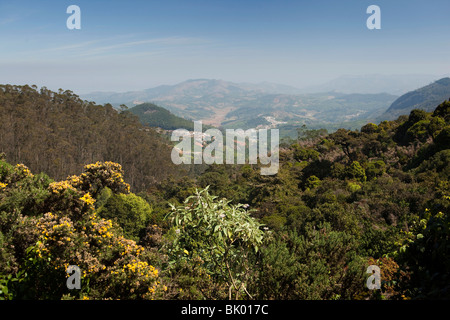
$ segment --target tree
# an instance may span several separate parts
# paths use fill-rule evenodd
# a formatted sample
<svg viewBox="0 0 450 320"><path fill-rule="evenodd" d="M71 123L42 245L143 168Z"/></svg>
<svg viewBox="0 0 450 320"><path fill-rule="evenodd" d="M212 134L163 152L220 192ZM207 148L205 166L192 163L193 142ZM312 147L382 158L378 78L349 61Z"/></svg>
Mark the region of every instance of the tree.
<svg viewBox="0 0 450 320"><path fill-rule="evenodd" d="M134 192L145 190L173 174L186 175L184 168L175 166L171 160L169 142L153 129L143 127L136 116L129 112L119 112L111 104L97 105L93 102L84 101L68 90L55 92L42 88L39 92L36 87L0 85L0 148L5 154L8 161L12 163L23 163L34 172L44 172L54 180L63 180L68 176L81 171L84 165L98 161L113 161L121 164L125 170L125 176Z"/></svg>
<svg viewBox="0 0 450 320"><path fill-rule="evenodd" d="M369 180L380 176L384 173L386 169L386 165L384 161L380 160L376 160L378 161L372 161L368 163L367 164L365 171L366 175Z"/></svg>
<svg viewBox="0 0 450 320"><path fill-rule="evenodd" d="M307 189L313 189L319 186L321 182L321 181L317 176L313 175L309 177L308 178L305 185Z"/></svg>
<svg viewBox="0 0 450 320"><path fill-rule="evenodd" d="M435 139L435 143L436 143L440 150L446 149L450 149L450 125L447 125L449 126L444 127L436 137Z"/></svg>
<svg viewBox="0 0 450 320"><path fill-rule="evenodd" d="M378 131L378 126L376 124L372 123L369 123L361 127L361 132L369 134L374 133Z"/></svg>
<svg viewBox="0 0 450 320"><path fill-rule="evenodd" d="M434 118L435 117L438 116L444 118L447 123L447 125L450 121L450 99L447 101L445 101L438 106L437 107L433 113Z"/></svg>
<svg viewBox="0 0 450 320"><path fill-rule="evenodd" d="M346 176L351 179L354 179L361 182L365 182L367 178L366 179L366 174L364 169L360 164L358 161L353 161L346 169Z"/></svg>

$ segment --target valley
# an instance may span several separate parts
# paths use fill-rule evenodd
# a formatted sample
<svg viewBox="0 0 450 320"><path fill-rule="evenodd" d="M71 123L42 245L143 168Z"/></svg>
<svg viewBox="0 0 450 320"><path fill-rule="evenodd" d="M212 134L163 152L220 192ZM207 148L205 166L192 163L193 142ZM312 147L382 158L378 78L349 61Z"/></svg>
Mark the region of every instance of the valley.
<svg viewBox="0 0 450 320"><path fill-rule="evenodd" d="M241 84L219 80L203 79L187 80L172 86L165 85L142 91L119 93L92 93L81 97L100 103L111 103L116 106L123 103L132 108L136 103L151 102L168 110L177 116L191 120L201 120L205 123L216 127L245 129L273 125L301 125L305 124L314 128L322 127L333 130L339 127L344 127L354 129L360 126L361 121L370 122L385 111L398 96L386 93L368 94L346 94L337 92L307 93L293 93L294 88L265 84L259 88L257 85ZM277 89L286 93L275 92Z"/></svg>

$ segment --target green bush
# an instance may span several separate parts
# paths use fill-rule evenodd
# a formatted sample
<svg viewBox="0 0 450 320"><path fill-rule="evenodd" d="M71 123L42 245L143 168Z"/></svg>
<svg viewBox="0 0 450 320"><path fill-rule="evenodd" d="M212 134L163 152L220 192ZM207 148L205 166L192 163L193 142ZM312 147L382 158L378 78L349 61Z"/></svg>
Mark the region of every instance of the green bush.
<svg viewBox="0 0 450 320"><path fill-rule="evenodd" d="M372 123L369 123L361 127L361 132L370 134L378 131L378 126L376 124Z"/></svg>
<svg viewBox="0 0 450 320"><path fill-rule="evenodd" d="M99 215L103 218L112 220L122 227L125 237L135 240L139 240L152 215L152 209L146 201L140 197L132 193L127 194L115 194L109 197L104 206L99 209Z"/></svg>
<svg viewBox="0 0 450 320"><path fill-rule="evenodd" d="M313 189L321 185L321 181L317 176L313 175L309 177L308 178L306 182L306 185L305 185L307 189Z"/></svg>
<svg viewBox="0 0 450 320"><path fill-rule="evenodd" d="M258 288L258 299L265 299L300 300L311 299L350 299L361 292L364 288L364 270L363 259L357 257L353 252L357 243L353 237L343 232L332 231L331 227L326 224L320 224L308 230L305 234L299 234L294 231L280 234L261 249L261 259L259 273L259 282L254 285Z"/></svg>
<svg viewBox="0 0 450 320"><path fill-rule="evenodd" d="M368 163L367 163L365 171L366 174L368 179L370 180L377 177L381 176L386 170L386 165L383 160L378 160L376 161L372 161Z"/></svg>
<svg viewBox="0 0 450 320"><path fill-rule="evenodd" d="M351 179L354 179L361 182L365 182L367 178L366 173L364 169L360 164L358 161L353 161L350 165L346 167L346 176Z"/></svg>

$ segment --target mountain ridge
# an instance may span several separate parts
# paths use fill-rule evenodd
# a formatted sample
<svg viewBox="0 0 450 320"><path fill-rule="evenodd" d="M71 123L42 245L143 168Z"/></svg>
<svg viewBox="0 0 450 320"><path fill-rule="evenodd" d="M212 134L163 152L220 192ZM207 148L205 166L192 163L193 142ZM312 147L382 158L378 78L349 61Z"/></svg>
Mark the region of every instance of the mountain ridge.
<svg viewBox="0 0 450 320"><path fill-rule="evenodd" d="M446 100L450 97L450 77L445 77L425 86L419 88L408 92L396 99L386 111L386 112L381 115L379 119L386 120L392 120L401 115L405 114L409 114L410 111L414 109L421 109L428 112L432 111L435 106Z"/></svg>
<svg viewBox="0 0 450 320"><path fill-rule="evenodd" d="M428 84L440 78L444 77L443 75L419 74L395 74L391 75L373 74L368 74L364 75L343 75L321 84L303 87L301 91L303 93L313 93L333 91L350 94L353 93L380 93L384 92L399 96L417 88Z"/></svg>

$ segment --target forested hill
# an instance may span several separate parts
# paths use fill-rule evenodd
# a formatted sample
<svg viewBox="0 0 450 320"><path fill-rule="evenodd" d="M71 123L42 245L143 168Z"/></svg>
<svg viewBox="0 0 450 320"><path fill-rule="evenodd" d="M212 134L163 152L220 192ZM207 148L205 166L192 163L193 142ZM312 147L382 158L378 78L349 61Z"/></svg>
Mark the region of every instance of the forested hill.
<svg viewBox="0 0 450 320"><path fill-rule="evenodd" d="M53 92L44 87L40 89L28 86L0 85L0 152L5 153L7 160L13 163L23 163L35 172L44 172L55 179L63 179L80 171L84 165L98 161L115 161L122 165L126 173L125 178L134 190L140 190L164 179L180 170L170 160L171 147L153 130L142 126L137 118L128 112L118 113L109 103L104 106L82 100L70 90Z"/></svg>
<svg viewBox="0 0 450 320"><path fill-rule="evenodd" d="M410 111L414 109L421 109L429 112L433 111L438 104L450 97L450 78L446 77L420 88L409 92L396 99L385 113L381 117L382 120L392 120L403 114L409 114Z"/></svg>
<svg viewBox="0 0 450 320"><path fill-rule="evenodd" d="M166 130L174 130L183 128L192 131L194 130L194 122L177 116L176 116L169 111L163 108L151 103L144 103L129 109L128 111L138 116L142 124L152 127L159 127Z"/></svg>

